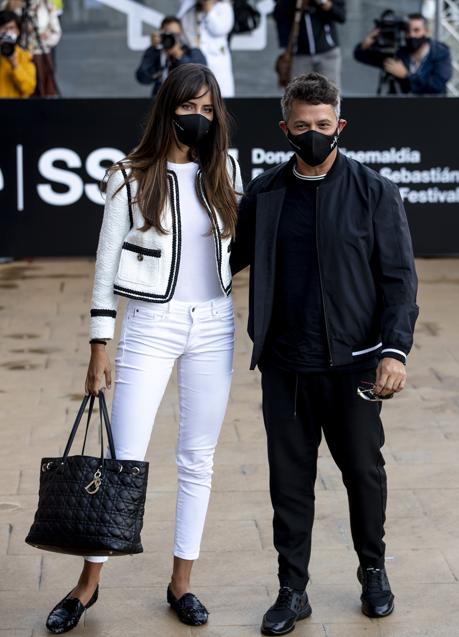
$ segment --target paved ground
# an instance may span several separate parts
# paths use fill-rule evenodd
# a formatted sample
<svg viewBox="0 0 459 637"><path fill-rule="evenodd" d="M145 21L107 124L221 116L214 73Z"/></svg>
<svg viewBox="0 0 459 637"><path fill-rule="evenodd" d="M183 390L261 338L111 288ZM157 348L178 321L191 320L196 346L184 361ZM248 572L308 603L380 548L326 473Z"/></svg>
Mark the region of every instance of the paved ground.
<svg viewBox="0 0 459 637"><path fill-rule="evenodd" d="M355 579L356 560L351 548L346 501L340 479L324 447L321 452L310 592L314 615L297 626L297 637L457 637L459 633L459 463L459 337L456 325L459 306L459 261L418 261L421 312L407 390L384 408L387 443L385 448L390 490L387 531L388 569L397 599L397 611L384 621L371 621L359 614L359 588ZM174 446L177 424L176 387L172 382L159 415L149 456L152 466L144 535L145 555L113 559L105 569L99 602L87 615L86 630L80 625L72 634L103 637L192 637L248 637L257 635L260 618L276 593L275 558L271 545L271 511L268 498L264 435L261 417L258 373L248 371L249 344L244 327L246 319L246 280L243 276L234 282L238 324L238 341L232 397L217 456L214 486L202 555L195 568L194 589L212 611L208 627L192 630L177 623L164 602L165 586L169 578L175 495ZM90 260L41 260L0 266L0 404L0 637L38 637L46 634L42 623L50 607L72 588L81 559L43 553L29 547L23 541L32 518L37 498L39 458L60 452L81 396L88 354L87 336L89 303L93 264Z"/></svg>

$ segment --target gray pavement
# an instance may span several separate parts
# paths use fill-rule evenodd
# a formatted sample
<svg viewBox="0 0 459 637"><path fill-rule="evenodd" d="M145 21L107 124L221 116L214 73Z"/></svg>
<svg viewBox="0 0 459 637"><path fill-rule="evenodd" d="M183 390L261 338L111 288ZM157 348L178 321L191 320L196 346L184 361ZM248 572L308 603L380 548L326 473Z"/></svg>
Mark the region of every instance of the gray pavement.
<svg viewBox="0 0 459 637"><path fill-rule="evenodd" d="M309 590L314 615L297 625L297 637L459 637L459 397L459 336L456 324L459 307L459 261L447 260L418 261L421 314L409 366L409 383L406 391L384 407L389 495L386 534L389 575L396 595L396 612L384 621L369 620L361 615L355 570L357 562L351 546L345 492L325 445L321 448L317 489L317 509ZM145 553L139 556L112 559L104 570L99 601L88 613L85 626L80 625L72 634L103 637L192 637L249 637L258 635L260 618L277 592L275 555L271 545L271 509L268 495L265 444L260 407L259 375L248 370L250 343L245 332L247 276L243 274L235 279L235 304L237 316L237 347L232 395L216 458L213 491L201 557L195 566L193 588L211 610L209 625L198 630L179 625L165 603L165 589L170 573L176 482L174 456L178 406L175 381L171 382L157 420L149 453L151 473L143 538ZM37 637L47 634L42 624L50 608L71 589L81 566L81 559L41 552L23 543L36 507L40 457L61 452L81 397L88 358L88 317L93 271L92 259L19 262L0 266L0 637Z"/></svg>

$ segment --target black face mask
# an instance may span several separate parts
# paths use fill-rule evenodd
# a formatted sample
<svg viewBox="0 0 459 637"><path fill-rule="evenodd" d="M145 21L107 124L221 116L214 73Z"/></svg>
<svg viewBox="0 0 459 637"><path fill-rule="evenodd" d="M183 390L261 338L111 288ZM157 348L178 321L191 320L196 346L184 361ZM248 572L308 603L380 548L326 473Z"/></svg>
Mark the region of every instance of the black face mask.
<svg viewBox="0 0 459 637"><path fill-rule="evenodd" d="M328 135L315 131L308 131L298 135L293 135L289 130L287 135L290 145L306 164L313 167L322 164L337 145L339 133L338 134L338 127L333 135Z"/></svg>
<svg viewBox="0 0 459 637"><path fill-rule="evenodd" d="M195 146L208 134L212 122L204 116L200 114L180 115L175 114L173 120L178 140L186 146L191 147Z"/></svg>
<svg viewBox="0 0 459 637"><path fill-rule="evenodd" d="M415 52L419 50L427 41L429 39L425 36L422 36L422 37L415 38L417 37L406 38L406 43L407 49L411 52Z"/></svg>

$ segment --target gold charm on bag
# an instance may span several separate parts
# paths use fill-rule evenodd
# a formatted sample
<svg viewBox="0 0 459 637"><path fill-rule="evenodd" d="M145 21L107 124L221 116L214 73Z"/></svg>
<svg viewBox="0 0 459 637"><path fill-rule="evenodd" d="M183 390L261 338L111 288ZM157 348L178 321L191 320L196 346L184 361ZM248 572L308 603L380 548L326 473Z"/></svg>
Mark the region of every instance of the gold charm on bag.
<svg viewBox="0 0 459 637"><path fill-rule="evenodd" d="M92 495L98 492L99 489L102 481L101 478L102 474L99 468L94 474L94 478L85 488L86 492Z"/></svg>

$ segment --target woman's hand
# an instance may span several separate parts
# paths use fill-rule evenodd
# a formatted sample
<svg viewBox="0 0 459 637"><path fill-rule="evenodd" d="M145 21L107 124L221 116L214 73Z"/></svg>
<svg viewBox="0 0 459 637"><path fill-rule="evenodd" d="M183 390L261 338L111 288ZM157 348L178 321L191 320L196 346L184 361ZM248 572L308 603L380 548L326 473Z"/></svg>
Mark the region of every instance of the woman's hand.
<svg viewBox="0 0 459 637"><path fill-rule="evenodd" d="M104 375L105 377L105 385L109 390L111 387L111 367L109 358L106 352L105 345L100 343L93 343L91 346L91 355L85 385L85 393L97 396L103 384Z"/></svg>

